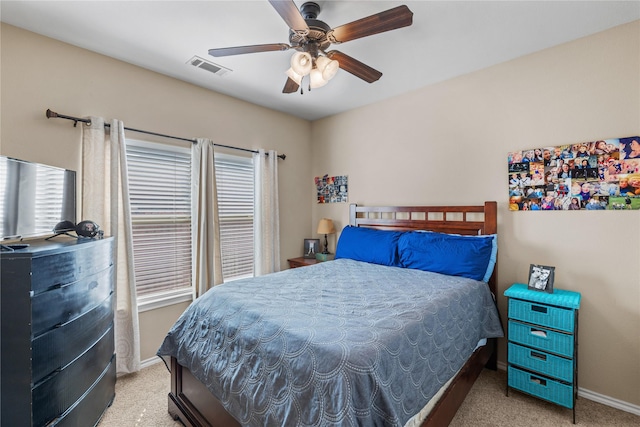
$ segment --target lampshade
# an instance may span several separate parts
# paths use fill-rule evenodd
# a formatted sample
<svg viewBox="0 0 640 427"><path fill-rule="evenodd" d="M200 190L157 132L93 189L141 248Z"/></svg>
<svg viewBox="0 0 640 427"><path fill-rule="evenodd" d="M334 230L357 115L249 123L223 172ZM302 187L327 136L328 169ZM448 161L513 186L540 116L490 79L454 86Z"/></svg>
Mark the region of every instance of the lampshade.
<svg viewBox="0 0 640 427"><path fill-rule="evenodd" d="M332 220L327 218L322 218L324 219L321 219L318 225L317 232L319 234L333 234L336 232L335 227Z"/></svg>
<svg viewBox="0 0 640 427"><path fill-rule="evenodd" d="M316 60L316 65L318 69L322 72L322 76L324 80L328 81L332 79L335 75L339 69L339 65L338 61L329 59L329 58L323 56L319 56Z"/></svg>
<svg viewBox="0 0 640 427"><path fill-rule="evenodd" d="M299 75L304 76L310 73L312 68L312 58L310 54L306 52L296 52L291 59L291 68Z"/></svg>
<svg viewBox="0 0 640 427"><path fill-rule="evenodd" d="M310 86L312 89L321 87L327 84L329 82L328 81L324 79L321 71L316 68L315 68L311 70L310 75Z"/></svg>

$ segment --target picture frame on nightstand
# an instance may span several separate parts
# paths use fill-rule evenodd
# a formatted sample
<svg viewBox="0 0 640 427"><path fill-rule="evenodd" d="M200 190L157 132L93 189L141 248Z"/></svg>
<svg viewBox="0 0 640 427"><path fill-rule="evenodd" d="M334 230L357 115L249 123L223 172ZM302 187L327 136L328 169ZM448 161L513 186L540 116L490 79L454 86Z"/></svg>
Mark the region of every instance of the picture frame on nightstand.
<svg viewBox="0 0 640 427"><path fill-rule="evenodd" d="M531 290L553 293L554 275L555 267L534 264L530 264L528 287Z"/></svg>
<svg viewBox="0 0 640 427"><path fill-rule="evenodd" d="M316 259L316 253L320 252L320 239L314 239L308 238L310 239L304 239L304 250L303 254L304 258L310 258Z"/></svg>

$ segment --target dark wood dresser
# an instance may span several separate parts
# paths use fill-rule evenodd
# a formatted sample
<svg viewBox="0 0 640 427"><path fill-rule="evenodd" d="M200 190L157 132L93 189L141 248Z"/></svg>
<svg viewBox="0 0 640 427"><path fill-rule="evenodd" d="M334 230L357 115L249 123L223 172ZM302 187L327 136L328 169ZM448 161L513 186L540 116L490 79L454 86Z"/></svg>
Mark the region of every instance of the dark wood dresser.
<svg viewBox="0 0 640 427"><path fill-rule="evenodd" d="M1 406L0 421L1 426L95 426L115 396L114 291L113 238L77 240L62 236L48 241L31 241L29 248L1 253L0 290L1 294L0 331Z"/></svg>

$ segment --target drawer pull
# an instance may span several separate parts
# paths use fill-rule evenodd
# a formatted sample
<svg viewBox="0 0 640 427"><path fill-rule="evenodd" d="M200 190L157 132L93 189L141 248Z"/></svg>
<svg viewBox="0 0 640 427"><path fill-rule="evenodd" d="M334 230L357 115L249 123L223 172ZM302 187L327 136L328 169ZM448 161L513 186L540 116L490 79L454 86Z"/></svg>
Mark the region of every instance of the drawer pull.
<svg viewBox="0 0 640 427"><path fill-rule="evenodd" d="M548 307L542 306L532 305L531 308L531 310L537 312L545 314L547 314L548 310Z"/></svg>
<svg viewBox="0 0 640 427"><path fill-rule="evenodd" d="M547 359L547 355L545 354L533 351L530 352L531 357L544 361L548 360Z"/></svg>
<svg viewBox="0 0 640 427"><path fill-rule="evenodd" d="M536 384L541 385L546 387L546 380L544 379L532 376L530 376L530 381Z"/></svg>
<svg viewBox="0 0 640 427"><path fill-rule="evenodd" d="M546 331L539 330L535 329L531 329L531 333L532 335L544 338L547 338L547 334Z"/></svg>

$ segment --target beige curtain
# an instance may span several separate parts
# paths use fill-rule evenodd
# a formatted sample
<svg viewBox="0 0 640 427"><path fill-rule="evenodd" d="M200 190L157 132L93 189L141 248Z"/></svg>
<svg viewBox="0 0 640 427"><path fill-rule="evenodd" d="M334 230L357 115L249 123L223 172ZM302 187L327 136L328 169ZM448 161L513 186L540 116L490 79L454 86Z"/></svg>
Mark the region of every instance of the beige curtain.
<svg viewBox="0 0 640 427"><path fill-rule="evenodd" d="M258 153L254 154L255 203L254 222L254 240L255 244L254 269L254 275L257 276L280 271L280 249L279 218L277 152L270 149L267 155L261 148Z"/></svg>
<svg viewBox="0 0 640 427"><path fill-rule="evenodd" d="M195 268L194 278L196 297L203 295L210 288L223 282L218 209L213 142L209 139L199 138L192 151L193 195L193 211L195 216L193 233Z"/></svg>
<svg viewBox="0 0 640 427"><path fill-rule="evenodd" d="M91 117L91 126L83 126L82 145L82 219L95 221L104 231L105 236L115 236L115 254L114 265L116 281L115 298L116 309L115 324L116 368L118 375L140 371L140 345L133 259L131 216L128 195L128 182L125 147L124 124L118 120L112 120L108 139L106 135L103 118Z"/></svg>

